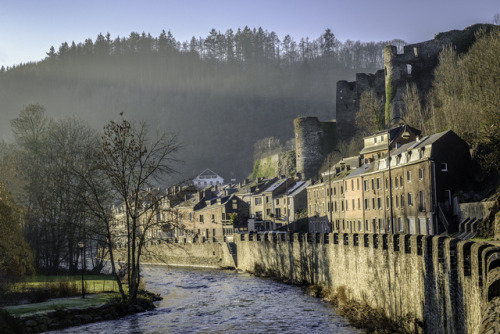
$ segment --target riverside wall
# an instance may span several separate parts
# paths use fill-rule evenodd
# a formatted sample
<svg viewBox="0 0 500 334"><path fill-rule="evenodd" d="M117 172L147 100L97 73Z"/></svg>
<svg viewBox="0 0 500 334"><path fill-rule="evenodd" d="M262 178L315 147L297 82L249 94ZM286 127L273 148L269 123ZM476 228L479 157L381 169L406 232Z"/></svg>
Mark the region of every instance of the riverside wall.
<svg viewBox="0 0 500 334"><path fill-rule="evenodd" d="M490 319L498 319L497 307L494 303L495 297L500 296L500 248L484 243L477 243L437 236L354 234L331 233L327 234L268 234L258 235L242 234L235 240L238 268L252 273L263 273L286 280L324 286L334 291L338 288L345 288L350 299L381 309L387 316L396 321L412 319L413 328L407 328L413 332L438 333L498 333L491 325L496 323Z"/></svg>
<svg viewBox="0 0 500 334"><path fill-rule="evenodd" d="M185 238L170 239L161 243L155 242L148 243L143 249L141 260L143 264L160 264L176 266L215 267L213 268L219 268L236 267L234 260L227 243L201 238L194 238L189 237ZM122 262L126 262L126 252L124 248L122 253L119 248L115 253L118 261Z"/></svg>

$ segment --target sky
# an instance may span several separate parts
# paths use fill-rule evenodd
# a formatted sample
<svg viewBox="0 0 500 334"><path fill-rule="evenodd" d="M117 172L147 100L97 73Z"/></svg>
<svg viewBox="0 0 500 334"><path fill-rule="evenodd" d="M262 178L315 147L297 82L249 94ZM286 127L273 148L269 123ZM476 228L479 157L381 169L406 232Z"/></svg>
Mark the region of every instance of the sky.
<svg viewBox="0 0 500 334"><path fill-rule="evenodd" d="M131 32L145 32L157 37L163 30L170 31L178 41L187 41L194 37L206 37L212 28L224 32L229 29L261 27L269 32L274 31L281 40L289 33L297 42L303 37L317 38L329 27L339 40L382 41L401 39L409 43L416 43L432 39L436 33L457 29L463 29L475 23L491 23L495 14L500 12L500 0L350 0L252 0L248 1L226 0L84 0L0 0L0 67L42 60L52 45L57 49L64 42L83 42L88 38L94 40L99 33L105 34L109 32L112 38L129 36Z"/></svg>

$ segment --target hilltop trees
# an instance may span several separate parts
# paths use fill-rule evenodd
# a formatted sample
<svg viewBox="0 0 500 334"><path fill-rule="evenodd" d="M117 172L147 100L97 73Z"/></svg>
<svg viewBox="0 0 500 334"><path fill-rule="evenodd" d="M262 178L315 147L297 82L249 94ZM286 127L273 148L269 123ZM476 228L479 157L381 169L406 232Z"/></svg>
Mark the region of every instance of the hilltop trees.
<svg viewBox="0 0 500 334"><path fill-rule="evenodd" d="M189 153L181 152L179 157L186 162L186 173L178 178L185 178L191 175L193 170L203 170L208 164L225 176L232 173L238 178L247 177L252 163L252 143L261 138L274 136L283 142L289 138L294 117L313 115L323 119L334 119L336 82L342 79L354 78L355 72L375 70L383 65L382 52L386 42L337 41L333 30L326 30L318 36L298 38L289 35L280 36L263 28L242 27L221 31L214 29L207 32L206 36L196 37L184 42L178 40L167 29L158 35L133 32L126 36L114 37L104 33L80 42L63 42L52 50L44 61L16 66L0 73L0 113L11 119L17 117L13 112L21 109L23 105L35 100L48 107L53 115L75 114L89 122L94 128L98 128L120 112L138 119L146 119L152 124L179 129L179 139L191 147ZM7 131L4 124L0 122L0 131Z"/></svg>

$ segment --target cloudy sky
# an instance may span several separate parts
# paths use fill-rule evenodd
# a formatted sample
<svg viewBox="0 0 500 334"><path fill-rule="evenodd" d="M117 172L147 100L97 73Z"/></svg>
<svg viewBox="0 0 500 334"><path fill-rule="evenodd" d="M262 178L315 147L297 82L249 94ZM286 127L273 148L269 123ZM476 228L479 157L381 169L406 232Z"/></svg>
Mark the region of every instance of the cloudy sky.
<svg viewBox="0 0 500 334"><path fill-rule="evenodd" d="M248 1L226 0L84 0L0 0L0 66L6 66L43 59L51 45L57 49L62 42L82 42L87 38L95 39L99 33L110 33L112 38L127 36L132 32L145 32L157 37L163 29L170 30L177 40L184 41L196 37L206 37L212 28L224 32L230 28L235 30L239 27L261 27L266 30L276 32L281 40L288 33L297 41L302 37L317 38L329 27L339 40L383 41L397 38L413 43L432 39L436 33L456 29L461 29L476 23L491 23L495 14L500 12L500 0L420 0L416 1L400 0L252 0Z"/></svg>

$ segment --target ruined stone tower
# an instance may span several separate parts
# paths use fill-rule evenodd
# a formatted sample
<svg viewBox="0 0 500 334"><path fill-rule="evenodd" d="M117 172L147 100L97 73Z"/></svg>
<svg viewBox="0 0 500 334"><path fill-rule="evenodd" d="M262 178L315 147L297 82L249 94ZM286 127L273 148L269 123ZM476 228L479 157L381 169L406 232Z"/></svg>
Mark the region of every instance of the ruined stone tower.
<svg viewBox="0 0 500 334"><path fill-rule="evenodd" d="M431 88L434 77L434 70L438 64L439 54L445 46L450 46L459 53L466 52L476 39L476 32L483 28L487 32L498 27L493 25L477 24L462 30L455 30L437 34L433 40L404 46L402 52L398 54L397 47L389 45L384 48L384 69L372 74L357 73L355 82L341 81L337 82L336 114L339 138L343 140L352 137L355 126L355 116L359 110L359 102L363 93L367 91L373 91L378 98L385 103L389 99L389 119L401 115L404 105L403 98L407 84L416 85L422 102Z"/></svg>
<svg viewBox="0 0 500 334"><path fill-rule="evenodd" d="M337 143L337 130L335 121L320 122L317 117L299 117L294 120L295 145L296 159L296 169L298 174L304 179L312 178L316 176L327 155L333 150Z"/></svg>

